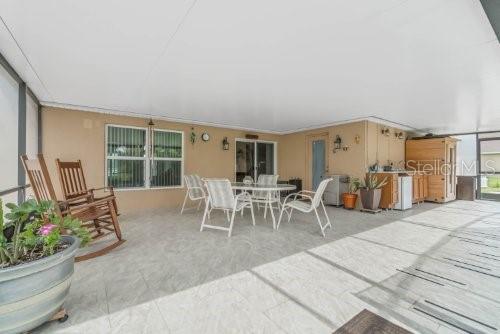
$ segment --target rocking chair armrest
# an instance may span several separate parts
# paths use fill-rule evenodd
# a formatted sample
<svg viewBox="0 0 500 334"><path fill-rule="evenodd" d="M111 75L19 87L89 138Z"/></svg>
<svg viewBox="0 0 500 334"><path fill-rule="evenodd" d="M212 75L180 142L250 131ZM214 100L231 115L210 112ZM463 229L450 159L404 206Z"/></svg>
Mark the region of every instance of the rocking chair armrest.
<svg viewBox="0 0 500 334"><path fill-rule="evenodd" d="M69 204L73 202L79 201L83 199L88 199L88 198L93 196L92 192L90 190L85 194L84 194L77 196L71 198L64 201L62 202L67 202Z"/></svg>
<svg viewBox="0 0 500 334"><path fill-rule="evenodd" d="M104 204L108 204L112 206L113 205L112 202L114 198L114 196L108 196L108 197L88 203L87 203L69 208L68 211L71 215L72 211L76 211L77 212L83 209L87 209L88 208L93 207Z"/></svg>
<svg viewBox="0 0 500 334"><path fill-rule="evenodd" d="M112 196L113 195L115 194L114 190L112 186L106 186L108 187L91 188L90 187L89 192L93 194L95 192L93 191L98 191L102 190L106 191L106 190L110 192Z"/></svg>
<svg viewBox="0 0 500 334"><path fill-rule="evenodd" d="M65 200L59 200L53 205L57 205L57 206L61 212L61 214L65 215L65 214L69 213L70 209L69 211L70 206L70 202Z"/></svg>
<svg viewBox="0 0 500 334"><path fill-rule="evenodd" d="M111 186L103 186L105 187L93 188L89 189L89 191L94 192L92 191L106 190L110 190L108 191L113 192L113 187Z"/></svg>

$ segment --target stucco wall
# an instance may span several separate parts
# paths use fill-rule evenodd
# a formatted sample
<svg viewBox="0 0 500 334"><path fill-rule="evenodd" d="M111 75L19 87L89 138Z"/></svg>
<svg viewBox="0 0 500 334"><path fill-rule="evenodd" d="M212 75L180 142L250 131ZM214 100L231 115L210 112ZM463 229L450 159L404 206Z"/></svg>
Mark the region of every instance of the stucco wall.
<svg viewBox="0 0 500 334"><path fill-rule="evenodd" d="M259 139L277 142L278 172L281 180L287 180L293 177L300 177L304 182L305 189L310 188L310 183L306 168L311 161L306 158L311 137L323 134L327 137L327 168L330 173L343 174L363 178L368 166L378 160L383 166L389 158L395 161L404 160L404 140L395 139L393 135L395 129L391 129L391 137L380 135L381 125L365 121L360 121L325 128L284 135L257 133ZM44 107L42 112L43 150L57 195L62 198L54 160L58 158L64 161L82 160L88 187L103 187L105 180L105 124L111 124L147 127L148 119L57 108ZM184 131L184 174L196 173L204 177L221 177L235 180L235 138L243 138L250 132L205 126L193 126L198 138L194 145L190 144L189 137L192 125L155 120L155 128ZM121 212L125 212L158 207L175 207L181 205L186 189L139 189L127 191L118 191L117 196ZM333 153L333 142L338 134L342 139L342 146L348 148ZM222 150L222 138L227 136L231 146L228 151ZM198 137L204 132L209 132L211 140L205 143Z"/></svg>
<svg viewBox="0 0 500 334"><path fill-rule="evenodd" d="M354 177L363 178L367 170L368 166L378 162L381 166L393 163L395 167L400 165L404 166L405 154L405 140L407 133L397 128L394 128L368 121L361 121L285 135L281 137L279 154L281 167L280 171L283 177L287 178L294 177L301 177L308 185L307 174L307 164L312 163L305 160L308 144L308 137L317 136L323 134L327 134L329 143L327 151L328 171L335 174L346 174ZM348 150L339 150L333 154L333 142L338 134L342 140L342 146L346 146ZM389 128L389 135L382 134L382 128ZM399 139L393 134L403 132L403 139ZM357 136L359 141L355 142Z"/></svg>
<svg viewBox="0 0 500 334"><path fill-rule="evenodd" d="M55 108L43 108L42 116L43 136L43 150L55 189L59 197L62 198L55 162L56 158L66 161L82 160L88 187L99 187L104 185L105 179L105 124L140 126L147 127L148 119L128 117ZM222 177L234 180L235 160L235 138L243 138L248 132L212 127L194 126L198 139L194 145L190 144L189 137L192 125L155 120L155 128L184 131L184 174L196 173L204 177ZM172 207L179 206L185 194L185 189L173 189L146 190L117 191L117 197L121 212L128 212L140 209L159 207ZM278 136L269 134L258 134L261 140L278 141ZM230 144L228 152L221 149L223 137L227 137ZM199 137L202 132L207 132L212 136L209 142L203 142Z"/></svg>
<svg viewBox="0 0 500 334"><path fill-rule="evenodd" d="M405 164L405 141L407 133L397 128L389 127L384 125L371 122L368 122L367 129L367 155L368 157L367 162L368 166L372 165L378 162L379 166L389 165L392 163L394 167L404 168ZM394 135L396 133L403 132L403 139L400 139ZM382 134L382 129L389 129L388 135Z"/></svg>
<svg viewBox="0 0 500 334"><path fill-rule="evenodd" d="M307 165L312 161L306 161L307 146L309 145L308 138L319 135L326 134L328 139L327 152L327 167L329 173L340 174L346 174L352 176L361 177L364 173L366 169L366 121L351 123L296 133L284 135L280 138L279 153L280 170L281 176L287 179L293 177L298 177L303 179L307 189L310 182L307 179ZM342 146L346 146L347 150L339 150L333 154L333 142L338 134L342 140ZM359 136L359 143L356 143L356 136Z"/></svg>

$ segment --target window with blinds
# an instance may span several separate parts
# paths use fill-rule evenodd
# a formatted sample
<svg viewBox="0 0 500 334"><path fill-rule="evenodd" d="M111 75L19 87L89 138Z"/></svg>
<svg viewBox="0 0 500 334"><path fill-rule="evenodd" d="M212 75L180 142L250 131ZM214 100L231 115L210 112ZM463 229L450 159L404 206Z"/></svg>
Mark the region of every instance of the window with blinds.
<svg viewBox="0 0 500 334"><path fill-rule="evenodd" d="M108 125L106 137L107 157L106 167L107 185L122 189L145 188L161 188L182 186L183 166L183 132L163 130L155 130L151 131L147 128L127 127Z"/></svg>
<svg viewBox="0 0 500 334"><path fill-rule="evenodd" d="M162 130L154 130L153 143L153 155L151 158L151 174L150 183L151 187L165 187L180 186L182 177L182 133Z"/></svg>

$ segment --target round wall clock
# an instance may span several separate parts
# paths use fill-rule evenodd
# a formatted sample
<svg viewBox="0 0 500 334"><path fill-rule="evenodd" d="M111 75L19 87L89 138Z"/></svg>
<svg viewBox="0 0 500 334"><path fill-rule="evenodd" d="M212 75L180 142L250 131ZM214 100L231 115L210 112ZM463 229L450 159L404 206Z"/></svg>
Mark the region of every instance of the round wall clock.
<svg viewBox="0 0 500 334"><path fill-rule="evenodd" d="M205 134L204 132L201 136L202 140L206 142L209 141L210 137L210 136L209 134L205 132Z"/></svg>

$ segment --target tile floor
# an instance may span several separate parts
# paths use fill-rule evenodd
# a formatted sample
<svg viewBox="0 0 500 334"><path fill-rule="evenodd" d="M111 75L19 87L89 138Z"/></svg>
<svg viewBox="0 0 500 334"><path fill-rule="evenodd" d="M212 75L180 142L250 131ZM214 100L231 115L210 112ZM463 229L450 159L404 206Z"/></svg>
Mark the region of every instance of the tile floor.
<svg viewBox="0 0 500 334"><path fill-rule="evenodd" d="M43 325L34 333L330 333L364 309L368 309L416 333L498 333L500 329L500 203L455 201L444 205L426 203L405 212L392 211L374 215L329 207L328 211L333 220L333 230L327 230L327 238L322 238L312 215L296 214L290 223L283 223L279 231L273 231L270 220L264 220L261 213L257 215L257 227L252 227L248 216L237 219L231 239L220 231L199 232L200 212L191 211L181 216L176 210L156 210L152 212L121 215L121 224L127 243L106 256L76 264L73 283L66 305L71 317L65 324L53 323ZM223 215L212 218L222 221Z"/></svg>

